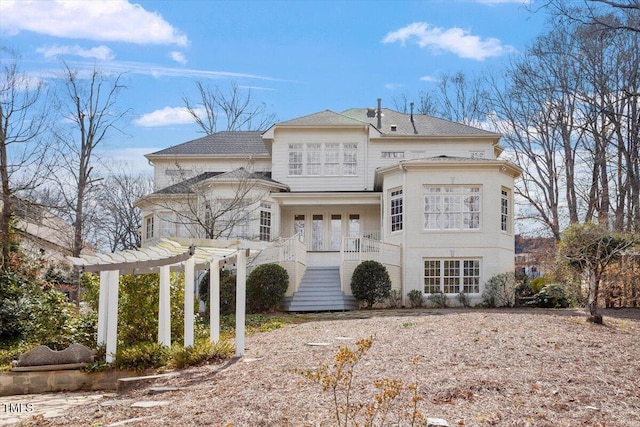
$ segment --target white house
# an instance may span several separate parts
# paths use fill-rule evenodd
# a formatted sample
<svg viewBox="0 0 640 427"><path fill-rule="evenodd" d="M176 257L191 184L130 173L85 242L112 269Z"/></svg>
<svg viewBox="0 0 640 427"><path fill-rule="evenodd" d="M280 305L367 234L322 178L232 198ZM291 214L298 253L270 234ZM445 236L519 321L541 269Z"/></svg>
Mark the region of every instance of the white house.
<svg viewBox="0 0 640 427"><path fill-rule="evenodd" d="M349 285L354 267L364 259L376 259L387 266L395 288L406 302L407 293L415 288L425 293L445 292L453 300L462 291L474 302L480 302L485 282L496 274L514 271L513 184L522 171L510 162L498 158L503 151L498 134L425 115L403 114L380 106L376 108L356 108L339 113L328 110L276 124L264 132L220 132L147 155L155 170L155 192L137 201L144 215L143 242L149 245L161 237L237 238L265 243L252 245L263 250L253 263L278 262L287 268L291 278L286 307L293 311L353 308L354 304Z"/></svg>

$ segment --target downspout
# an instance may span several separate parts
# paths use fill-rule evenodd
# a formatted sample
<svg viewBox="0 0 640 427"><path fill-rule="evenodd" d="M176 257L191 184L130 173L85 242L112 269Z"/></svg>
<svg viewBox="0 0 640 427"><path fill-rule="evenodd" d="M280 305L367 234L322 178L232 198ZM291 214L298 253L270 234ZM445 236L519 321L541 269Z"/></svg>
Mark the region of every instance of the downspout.
<svg viewBox="0 0 640 427"><path fill-rule="evenodd" d="M408 252L405 250L407 242L407 235L406 224L408 224L407 217L409 210L406 205L408 200L407 195L407 171L405 167L400 162L400 167L402 171L403 175L403 232L401 252L401 275L402 279L401 288L402 301L404 302L406 295L406 281L407 283L406 270L405 266L407 261L404 258L404 254Z"/></svg>

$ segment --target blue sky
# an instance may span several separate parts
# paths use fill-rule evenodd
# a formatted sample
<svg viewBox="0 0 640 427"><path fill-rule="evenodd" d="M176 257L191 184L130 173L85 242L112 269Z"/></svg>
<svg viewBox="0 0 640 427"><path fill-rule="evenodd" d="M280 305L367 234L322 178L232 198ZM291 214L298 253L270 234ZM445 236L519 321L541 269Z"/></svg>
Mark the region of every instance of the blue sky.
<svg viewBox="0 0 640 427"><path fill-rule="evenodd" d="M383 106L393 107L393 99L405 92L410 98L422 90L430 90L441 74L462 71L471 74L500 70L510 56L521 51L544 30L545 16L540 12L532 14L536 1L510 0L335 1L208 1L203 0L147 1L109 0L105 1L1 0L0 5L0 31L3 45L20 53L22 70L51 82L63 59L75 69L98 67L106 72L124 72L126 89L119 98L120 109L131 111L119 125L123 133L112 133L104 147L107 157L133 161L136 167L148 168L143 154L202 136L183 111L182 96L194 95L194 80L226 88L232 82L251 89L255 98L266 103L281 121L327 109L341 111L354 107L374 106L377 98L383 98Z"/></svg>

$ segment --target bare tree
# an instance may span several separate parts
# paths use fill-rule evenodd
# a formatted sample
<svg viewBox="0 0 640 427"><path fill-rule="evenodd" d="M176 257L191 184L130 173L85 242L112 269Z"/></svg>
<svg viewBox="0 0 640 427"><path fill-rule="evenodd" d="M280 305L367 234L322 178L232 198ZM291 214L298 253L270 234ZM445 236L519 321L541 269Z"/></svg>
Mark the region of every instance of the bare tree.
<svg viewBox="0 0 640 427"><path fill-rule="evenodd" d="M185 95L183 101L189 113L205 135L214 134L220 127L221 118L226 125L224 129L228 131L247 130L264 130L275 122L276 118L274 113L269 112L265 103L256 101L250 89L243 90L235 83L231 84L229 89L226 93L217 86L213 87L208 86L199 81L195 83L198 93L197 97L193 99Z"/></svg>
<svg viewBox="0 0 640 427"><path fill-rule="evenodd" d="M188 237L215 239L242 238L256 240L264 236L248 234L250 223L256 219L262 203L270 192L260 184L267 178L262 172L251 172L251 166L223 173L203 172L189 178L182 174L177 183L144 198L137 204L144 206L146 210L160 212L159 219L161 223L153 226L162 228L168 224L172 229L178 228L182 230L179 234L188 234ZM167 218L162 217L162 212L170 214ZM176 164L177 169L181 170L180 164Z"/></svg>
<svg viewBox="0 0 640 427"><path fill-rule="evenodd" d="M99 221L101 236L112 252L119 250L133 249L141 246L141 236L139 232L142 226L142 219L140 211L135 205L136 201L152 191L153 185L151 175L144 173L137 173L117 166L110 168L105 179L101 183L97 198L100 215Z"/></svg>
<svg viewBox="0 0 640 427"><path fill-rule="evenodd" d="M626 31L640 33L640 0L584 0L580 3L568 2L565 0L547 0L542 7L550 10L553 15L561 17L569 21L591 26L592 29L599 31Z"/></svg>
<svg viewBox="0 0 640 427"><path fill-rule="evenodd" d="M68 217L73 229L72 255L78 257L84 247L88 233L92 231L86 225L95 221L97 213L95 195L100 178L94 170L97 155L96 150L112 131L117 131L117 123L127 112L116 112L116 103L119 93L125 88L121 83L122 75L109 77L94 67L86 76L78 70L71 69L67 64L63 62L62 85L57 98L57 108L61 118L55 135L61 160L59 167L52 171L52 176L58 185L62 202L61 212Z"/></svg>
<svg viewBox="0 0 640 427"><path fill-rule="evenodd" d="M488 112L487 104L488 92L482 78L470 78L462 72L454 74L443 74L432 91L420 91L416 101L410 101L406 93L393 100L395 109L403 113L409 113L408 105L413 104L415 114L430 115L473 126L481 126L486 120Z"/></svg>
<svg viewBox="0 0 640 427"><path fill-rule="evenodd" d="M502 89L494 79L492 106L496 129L504 135L504 140L517 164L523 168L523 180L516 185L516 192L532 206L535 212L530 218L542 221L558 241L564 221L574 223L579 221L579 203L576 190L576 153L583 139L582 123L577 120L578 98L582 69L572 56L577 48L573 36L562 28L556 28L552 33L539 37L523 57L514 61L506 72L507 87Z"/></svg>
<svg viewBox="0 0 640 427"><path fill-rule="evenodd" d="M45 107L46 93L41 82L30 78L19 70L17 55L4 48L1 50L14 58L2 62L0 89L0 159L1 201L0 230L2 247L0 265L9 254L11 238L10 237L11 219L14 214L14 197L23 196L27 202L29 197L25 193L36 189L43 181L45 176L43 172L49 146L44 134L47 129L48 117Z"/></svg>

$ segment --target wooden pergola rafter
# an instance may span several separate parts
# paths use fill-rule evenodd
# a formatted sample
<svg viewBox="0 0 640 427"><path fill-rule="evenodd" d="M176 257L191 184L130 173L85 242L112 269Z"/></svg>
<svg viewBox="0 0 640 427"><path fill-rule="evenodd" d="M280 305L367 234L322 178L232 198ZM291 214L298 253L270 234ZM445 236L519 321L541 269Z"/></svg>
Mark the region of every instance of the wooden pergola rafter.
<svg viewBox="0 0 640 427"><path fill-rule="evenodd" d="M237 272L236 291L236 356L242 356L244 352L246 281L246 261L250 250L237 248L238 241L221 241L198 239L161 239L156 245L135 250L122 251L108 254L84 255L80 257L67 257L84 272L100 272L100 288L98 318L98 345L106 344L107 362L112 363L115 359L117 343L118 284L120 274L134 274L159 273L160 281L158 343L171 346L170 309L170 271L184 271L184 347L194 346L194 282L196 270L210 269L210 340L215 343L219 340L220 330L220 286L219 273L222 263L236 263Z"/></svg>

